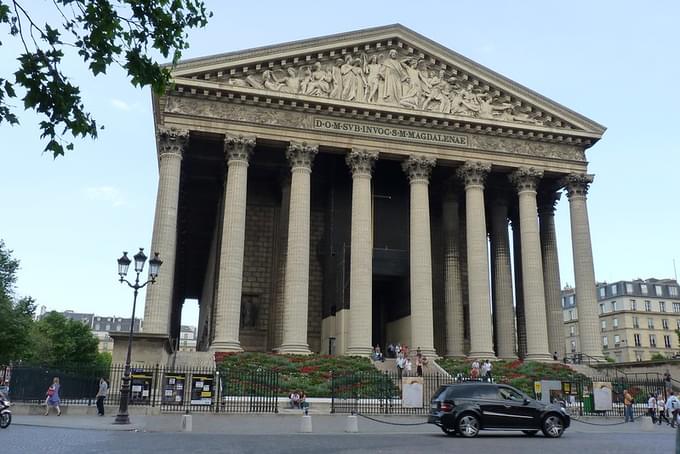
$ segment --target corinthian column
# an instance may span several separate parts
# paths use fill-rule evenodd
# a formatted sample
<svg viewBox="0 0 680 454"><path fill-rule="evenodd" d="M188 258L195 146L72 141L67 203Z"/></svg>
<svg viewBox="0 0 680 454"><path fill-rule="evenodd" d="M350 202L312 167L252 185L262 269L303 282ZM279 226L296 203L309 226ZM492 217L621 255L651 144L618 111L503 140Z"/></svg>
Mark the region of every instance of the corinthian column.
<svg viewBox="0 0 680 454"><path fill-rule="evenodd" d="M373 240L372 236L371 199L371 175L374 163L378 156L378 152L363 150L353 150L345 157L352 174L351 252L350 261L350 312L349 341L347 355L356 355L369 356L372 351L372 248Z"/></svg>
<svg viewBox="0 0 680 454"><path fill-rule="evenodd" d="M545 294L543 282L543 271L537 215L536 188L543 175L543 171L532 168L522 168L510 174L510 180L517 188L519 199L519 211L521 238L523 286L527 342L527 360L551 360L551 355L548 349L547 325L545 303Z"/></svg>
<svg viewBox="0 0 680 454"><path fill-rule="evenodd" d="M170 311L173 292L176 250L178 207L182 154L188 142L189 134L188 130L177 130L173 128L159 128L157 135L159 159L159 177L153 231L151 252L158 252L164 263L163 273L159 274L155 284L148 287L145 301L144 332L170 335Z"/></svg>
<svg viewBox="0 0 680 454"><path fill-rule="evenodd" d="M565 187L570 204L570 210L574 273L576 289L576 303L579 321L579 331L581 352L594 357L602 357L602 351L599 338L596 287L586 199L589 186L593 180L593 175L583 174L569 174L561 182Z"/></svg>
<svg viewBox="0 0 680 454"><path fill-rule="evenodd" d="M413 155L401 164L410 181L410 286L411 322L411 339L413 348L420 348L423 354L427 356L435 356L433 314L431 240L429 202L429 179L431 171L436 163L436 159L427 156Z"/></svg>
<svg viewBox="0 0 680 454"><path fill-rule="evenodd" d="M466 229L470 332L470 357L495 359L493 348L493 326L490 301L488 249L486 227L484 197L484 183L487 175L491 168L489 164L468 161L456 173L465 185L466 199Z"/></svg>
<svg viewBox="0 0 680 454"><path fill-rule="evenodd" d="M508 228L508 202L502 194L496 194L491 203L491 260L493 271L493 293L495 306L497 353L498 357L504 359L516 359L515 318L513 304L512 272L511 267Z"/></svg>
<svg viewBox="0 0 680 454"><path fill-rule="evenodd" d="M565 339L563 315L561 304L561 286L554 215L555 211L555 205L562 194L552 189L539 195L539 208L538 208L543 266L549 347L551 353L557 352L558 358L564 357L565 351Z"/></svg>
<svg viewBox="0 0 680 454"><path fill-rule="evenodd" d="M291 354L310 354L307 338L309 279L310 230L311 169L314 158L318 151L318 147L309 145L305 143L291 143L287 149L286 156L291 166L291 180L289 218L284 297L282 345L278 348L278 353Z"/></svg>
<svg viewBox="0 0 680 454"><path fill-rule="evenodd" d="M444 254L445 280L445 303L446 325L446 355L454 357L464 357L464 318L460 260L460 248L460 223L458 195L453 188L453 181L449 181L443 198L442 211L445 247Z"/></svg>
<svg viewBox="0 0 680 454"><path fill-rule="evenodd" d="M215 313L215 336L210 348L214 351L228 351L235 352L242 351L239 339L240 313L241 305L246 213L247 183L248 160L255 144L255 138L233 137L227 137L224 142L228 171L226 177L224 197L224 211Z"/></svg>

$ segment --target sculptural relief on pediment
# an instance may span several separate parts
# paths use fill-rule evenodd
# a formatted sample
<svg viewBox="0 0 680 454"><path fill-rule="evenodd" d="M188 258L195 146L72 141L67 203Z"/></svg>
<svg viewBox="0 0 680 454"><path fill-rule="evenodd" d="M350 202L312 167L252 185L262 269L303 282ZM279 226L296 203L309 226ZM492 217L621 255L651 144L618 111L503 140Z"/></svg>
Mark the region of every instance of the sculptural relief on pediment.
<svg viewBox="0 0 680 454"><path fill-rule="evenodd" d="M380 51L350 53L331 61L317 61L306 64L292 64L260 70L239 76L233 74L222 77L227 83L234 86L261 89L287 94L313 96L343 101L375 104L463 117L566 129L572 129L570 125L530 105L449 66L444 69L428 60L422 54L417 55L399 48Z"/></svg>

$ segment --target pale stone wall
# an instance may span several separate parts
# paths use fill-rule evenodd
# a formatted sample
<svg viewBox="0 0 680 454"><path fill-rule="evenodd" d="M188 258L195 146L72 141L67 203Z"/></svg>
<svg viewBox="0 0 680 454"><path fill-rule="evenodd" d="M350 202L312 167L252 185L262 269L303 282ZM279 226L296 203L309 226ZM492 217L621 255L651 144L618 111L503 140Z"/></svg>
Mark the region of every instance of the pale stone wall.
<svg viewBox="0 0 680 454"><path fill-rule="evenodd" d="M335 355L347 355L349 319L350 310L344 309L337 312L335 316L329 316L324 318L321 322L320 347L319 353L324 354L328 354L328 343L329 337L335 337Z"/></svg>
<svg viewBox="0 0 680 454"><path fill-rule="evenodd" d="M204 348L209 340L211 335L210 328L212 325L212 314L214 305L215 285L217 252L218 236L219 228L215 228L208 257L203 286L199 303L198 333L197 338L199 348Z"/></svg>

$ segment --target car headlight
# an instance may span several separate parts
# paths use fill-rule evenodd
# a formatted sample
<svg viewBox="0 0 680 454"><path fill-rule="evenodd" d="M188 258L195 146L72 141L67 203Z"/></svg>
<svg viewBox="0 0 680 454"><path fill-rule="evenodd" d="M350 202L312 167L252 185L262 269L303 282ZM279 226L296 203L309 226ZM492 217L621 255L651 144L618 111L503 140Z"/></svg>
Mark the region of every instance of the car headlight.
<svg viewBox="0 0 680 454"><path fill-rule="evenodd" d="M562 412L563 413L566 415L568 415L567 409L563 407L560 407L560 409Z"/></svg>

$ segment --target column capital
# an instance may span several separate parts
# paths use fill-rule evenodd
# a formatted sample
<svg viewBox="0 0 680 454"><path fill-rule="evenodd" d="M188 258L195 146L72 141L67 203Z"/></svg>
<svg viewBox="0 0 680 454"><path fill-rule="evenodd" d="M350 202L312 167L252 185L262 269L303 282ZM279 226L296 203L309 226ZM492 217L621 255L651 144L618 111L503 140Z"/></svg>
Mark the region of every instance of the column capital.
<svg viewBox="0 0 680 454"><path fill-rule="evenodd" d="M302 168L307 170L311 170L312 165L314 158L318 152L318 145L311 145L305 142L291 142L286 151L286 157L291 165L291 169Z"/></svg>
<svg viewBox="0 0 680 454"><path fill-rule="evenodd" d="M254 137L232 136L226 135L224 141L224 149L227 162L240 161L248 162L254 148L256 141Z"/></svg>
<svg viewBox="0 0 680 454"><path fill-rule="evenodd" d="M360 149L352 149L346 156L346 162L349 167L353 177L362 176L371 176L375 161L378 159L379 153L375 151Z"/></svg>
<svg viewBox="0 0 680 454"><path fill-rule="evenodd" d="M158 152L161 157L168 154L175 154L181 157L189 139L189 130L163 127L159 127L156 134L158 142Z"/></svg>
<svg viewBox="0 0 680 454"><path fill-rule="evenodd" d="M402 162L402 169L407 175L411 183L418 181L428 182L432 170L436 164L436 159L432 157L415 154L411 154L407 160Z"/></svg>
<svg viewBox="0 0 680 454"><path fill-rule="evenodd" d="M560 185L564 187L570 201L574 196L581 197L586 197L590 185L594 180L594 175L590 174L582 174L572 173L567 175L560 180Z"/></svg>
<svg viewBox="0 0 680 454"><path fill-rule="evenodd" d="M538 197L538 211L539 215L550 215L554 214L556 207L557 202L561 199L562 193L554 188L549 189L544 191L539 192Z"/></svg>
<svg viewBox="0 0 680 454"><path fill-rule="evenodd" d="M529 191L536 191L541 178L543 177L543 170L532 167L522 167L511 173L508 178L515 187L518 192Z"/></svg>
<svg viewBox="0 0 680 454"><path fill-rule="evenodd" d="M470 186L484 186L486 178L491 169L491 165L487 163L483 163L479 161L466 161L465 164L457 169L456 174L461 181L462 181L466 188Z"/></svg>

